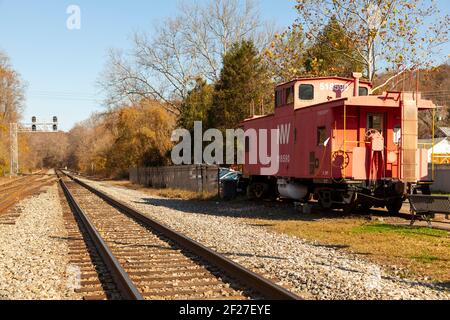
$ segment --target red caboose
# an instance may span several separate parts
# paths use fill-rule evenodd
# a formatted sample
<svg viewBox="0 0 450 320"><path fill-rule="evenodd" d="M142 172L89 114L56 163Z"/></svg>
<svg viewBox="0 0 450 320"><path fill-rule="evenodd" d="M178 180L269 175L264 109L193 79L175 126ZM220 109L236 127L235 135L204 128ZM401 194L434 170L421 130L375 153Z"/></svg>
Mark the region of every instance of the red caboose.
<svg viewBox="0 0 450 320"><path fill-rule="evenodd" d="M418 149L418 111L435 108L432 102L421 99L421 95L416 93L387 92L380 95L371 95L371 83L360 80L361 74L355 73L353 79L337 77L307 78L296 79L276 87L275 96L275 114L247 119L242 124L243 129L279 129L280 139L279 161L280 167L277 176L262 176L260 164L250 165L248 150L244 174L250 179L249 196L260 198L276 194L284 197L299 200L308 200L312 194L324 208L385 207L394 213L399 211L407 193L416 187L426 185L428 177L428 158L426 150Z"/></svg>

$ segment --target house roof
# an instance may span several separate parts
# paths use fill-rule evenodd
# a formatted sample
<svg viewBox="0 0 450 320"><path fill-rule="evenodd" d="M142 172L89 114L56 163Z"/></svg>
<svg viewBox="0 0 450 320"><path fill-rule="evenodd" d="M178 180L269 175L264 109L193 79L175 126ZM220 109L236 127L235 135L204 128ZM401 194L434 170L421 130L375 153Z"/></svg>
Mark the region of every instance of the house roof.
<svg viewBox="0 0 450 320"><path fill-rule="evenodd" d="M450 127L440 127L438 128L446 137L450 137Z"/></svg>
<svg viewBox="0 0 450 320"><path fill-rule="evenodd" d="M419 146L423 146L427 149L431 149L433 141L432 139L419 139L418 142ZM434 138L435 146L439 144L445 140L447 140L447 138Z"/></svg>

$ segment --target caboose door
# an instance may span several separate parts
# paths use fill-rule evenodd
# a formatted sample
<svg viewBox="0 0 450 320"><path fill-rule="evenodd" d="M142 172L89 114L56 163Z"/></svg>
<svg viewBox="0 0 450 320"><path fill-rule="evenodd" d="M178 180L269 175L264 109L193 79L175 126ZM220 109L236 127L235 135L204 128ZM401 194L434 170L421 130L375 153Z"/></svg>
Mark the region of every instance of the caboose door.
<svg viewBox="0 0 450 320"><path fill-rule="evenodd" d="M372 179L380 179L386 176L386 147L385 143L386 139L386 121L385 123L386 118L385 113L367 113L366 139L370 137L371 141L371 146L368 152L368 156L369 162L367 165L367 170L370 172L369 177ZM382 138L378 139L376 133L381 134Z"/></svg>

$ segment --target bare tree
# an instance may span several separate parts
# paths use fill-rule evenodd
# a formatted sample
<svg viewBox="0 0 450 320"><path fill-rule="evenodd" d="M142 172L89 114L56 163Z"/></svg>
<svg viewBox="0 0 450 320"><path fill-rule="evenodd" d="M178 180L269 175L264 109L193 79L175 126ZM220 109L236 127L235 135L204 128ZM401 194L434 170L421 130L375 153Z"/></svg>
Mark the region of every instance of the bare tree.
<svg viewBox="0 0 450 320"><path fill-rule="evenodd" d="M114 106L127 104L123 101L130 100L134 104L138 98L156 99L165 103L166 109L174 113L178 113L181 102L195 85L197 78L203 78L213 83L219 78L223 57L231 47L233 43L243 40L251 40L261 49L268 45L272 37L274 28L261 20L256 2L252 0L212 0L206 4L201 5L195 2L182 2L179 7L179 13L176 17L168 18L156 27L152 36L145 32L135 32L132 52L125 54L113 50L110 55L110 61L101 81L102 86L108 94L107 104Z"/></svg>
<svg viewBox="0 0 450 320"><path fill-rule="evenodd" d="M261 50L267 47L271 40L274 33L273 27L267 22L262 21L258 6L255 1L251 0L240 1L236 0L213 0L207 5L203 7L197 4L188 4L184 3L181 7L182 17L185 22L183 32L184 38L188 47L195 58L196 62L197 71L203 75L206 79L212 82L216 82L219 78L223 57L229 51L233 44L245 40L252 40L255 44L257 48Z"/></svg>
<svg viewBox="0 0 450 320"><path fill-rule="evenodd" d="M140 100L145 99L152 99L164 102L166 109L172 113L176 113L178 109L178 105L175 99L170 98L176 95L173 88L171 93L162 78L158 79L157 74L150 69L142 66L135 62L129 62L121 51L117 50L110 50L110 59L107 67L101 76L100 84L107 96L105 103L108 107L112 108L121 107L127 105L137 105ZM161 68L161 66L156 67Z"/></svg>
<svg viewBox="0 0 450 320"><path fill-rule="evenodd" d="M406 71L428 66L433 63L433 58L439 50L440 45L448 41L449 16L440 16L435 0L297 0L297 8L299 15L297 23L302 25L310 38L315 38L319 34L321 26L332 17L336 18L339 23L346 31L346 36L356 45L358 62L365 65L367 78L373 81L381 66L388 67L396 71L390 79L375 90L381 88Z"/></svg>

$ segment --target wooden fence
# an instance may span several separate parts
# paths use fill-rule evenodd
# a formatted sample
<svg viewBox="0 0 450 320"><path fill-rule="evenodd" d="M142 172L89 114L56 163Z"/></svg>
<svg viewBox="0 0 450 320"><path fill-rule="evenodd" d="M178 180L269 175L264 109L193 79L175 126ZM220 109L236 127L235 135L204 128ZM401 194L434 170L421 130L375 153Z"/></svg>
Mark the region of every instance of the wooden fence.
<svg viewBox="0 0 450 320"><path fill-rule="evenodd" d="M143 168L130 168L130 181L135 184L143 185L149 187L163 189L167 188L184 190L202 193L217 193L219 190L219 168L216 166L194 165L188 166L177 166L165 167Z"/></svg>

